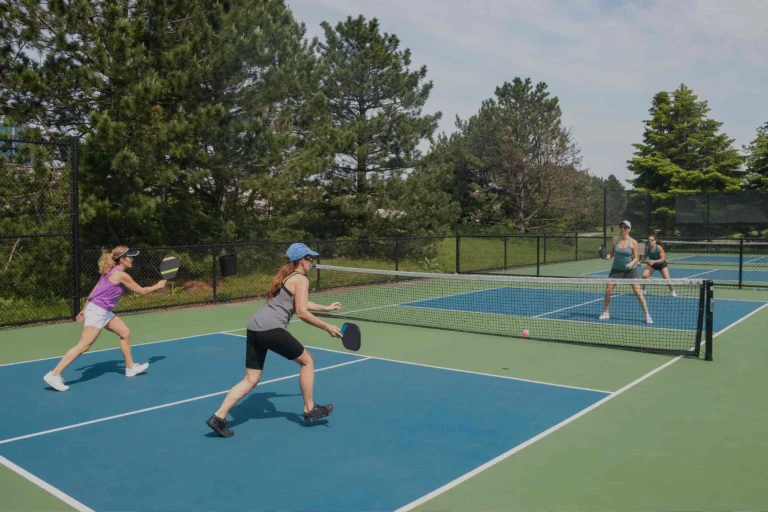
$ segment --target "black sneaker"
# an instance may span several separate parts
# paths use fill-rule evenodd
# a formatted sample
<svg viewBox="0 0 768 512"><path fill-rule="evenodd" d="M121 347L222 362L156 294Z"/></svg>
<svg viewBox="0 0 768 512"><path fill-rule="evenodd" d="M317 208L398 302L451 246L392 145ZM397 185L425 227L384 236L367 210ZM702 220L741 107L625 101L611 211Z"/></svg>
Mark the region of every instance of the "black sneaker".
<svg viewBox="0 0 768 512"><path fill-rule="evenodd" d="M310 423L326 417L332 413L333 409L333 405L329 404L324 406L315 404L312 410L308 413L304 413L304 420L306 423Z"/></svg>
<svg viewBox="0 0 768 512"><path fill-rule="evenodd" d="M219 436L227 438L233 436L235 432L228 428L228 423L226 420L218 418L215 414L212 414L210 418L206 422L207 425L216 432Z"/></svg>

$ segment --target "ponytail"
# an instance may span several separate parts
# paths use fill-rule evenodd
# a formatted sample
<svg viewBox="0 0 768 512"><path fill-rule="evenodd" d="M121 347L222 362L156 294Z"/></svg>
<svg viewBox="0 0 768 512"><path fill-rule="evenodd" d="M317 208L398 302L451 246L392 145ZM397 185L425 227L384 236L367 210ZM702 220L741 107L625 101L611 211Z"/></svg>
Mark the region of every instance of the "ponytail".
<svg viewBox="0 0 768 512"><path fill-rule="evenodd" d="M128 246L117 246L110 251L102 248L102 253L98 261L98 267L100 275L106 275L113 268L117 265L116 257L124 253L128 250Z"/></svg>
<svg viewBox="0 0 768 512"><path fill-rule="evenodd" d="M296 267L295 263L288 261L286 256L285 262L280 268L271 281L269 289L267 293L267 298L271 299L275 297L279 291L285 278L286 278L295 271Z"/></svg>

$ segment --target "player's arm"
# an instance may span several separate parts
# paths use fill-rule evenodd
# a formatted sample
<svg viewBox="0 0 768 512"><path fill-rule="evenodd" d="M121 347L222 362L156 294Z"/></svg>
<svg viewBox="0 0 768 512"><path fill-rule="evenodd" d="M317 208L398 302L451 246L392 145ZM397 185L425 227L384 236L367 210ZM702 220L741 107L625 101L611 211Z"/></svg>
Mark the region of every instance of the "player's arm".
<svg viewBox="0 0 768 512"><path fill-rule="evenodd" d="M324 312L336 310L340 309L341 305L339 302L335 302L329 305L322 305L314 303L308 300L307 303L307 309L310 311L319 311Z"/></svg>
<svg viewBox="0 0 768 512"><path fill-rule="evenodd" d="M130 275L125 272L117 272L118 282L117 284L122 284L129 290L139 295L146 295L162 288L166 286L166 280L159 280L155 285L148 287L143 287L137 284Z"/></svg>
<svg viewBox="0 0 768 512"><path fill-rule="evenodd" d="M311 325L326 331L332 336L341 337L340 329L336 326L327 323L313 315L310 311L308 296L309 280L304 276L292 278L292 280L295 285L294 294L296 313L301 320Z"/></svg>
<svg viewBox="0 0 768 512"><path fill-rule="evenodd" d="M661 263L666 261L666 256L665 251L663 247L659 245L659 259L654 263Z"/></svg>
<svg viewBox="0 0 768 512"><path fill-rule="evenodd" d="M617 238L613 237L611 240L611 243L609 247L607 252L606 259L609 260L613 257L614 248L616 243Z"/></svg>

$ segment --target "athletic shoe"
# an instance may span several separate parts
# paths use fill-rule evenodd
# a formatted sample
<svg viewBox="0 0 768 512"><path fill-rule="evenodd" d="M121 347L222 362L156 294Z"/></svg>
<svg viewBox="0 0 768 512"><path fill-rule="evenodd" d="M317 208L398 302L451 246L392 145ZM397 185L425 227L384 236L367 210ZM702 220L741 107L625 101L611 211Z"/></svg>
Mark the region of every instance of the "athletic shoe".
<svg viewBox="0 0 768 512"><path fill-rule="evenodd" d="M646 320L645 320L647 324L653 324L653 321L650 314L646 315Z"/></svg>
<svg viewBox="0 0 768 512"><path fill-rule="evenodd" d="M671 293L671 294L673 297L677 297L677 294L675 290L674 289Z"/></svg>
<svg viewBox="0 0 768 512"><path fill-rule="evenodd" d="M224 419L219 418L213 413L206 422L207 425L216 432L219 436L227 438L234 436L234 432L228 428L228 422Z"/></svg>
<svg viewBox="0 0 768 512"><path fill-rule="evenodd" d="M326 417L332 413L333 409L333 405L329 404L324 406L315 404L312 410L308 413L304 413L304 418L305 422L310 423Z"/></svg>
<svg viewBox="0 0 768 512"><path fill-rule="evenodd" d="M134 364L131 368L126 368L125 375L128 377L133 377L142 373L149 367L149 363L138 364Z"/></svg>
<svg viewBox="0 0 768 512"><path fill-rule="evenodd" d="M58 391L65 391L69 389L69 386L65 385L63 379L60 375L55 377L50 371L44 377L44 381L47 383L53 388Z"/></svg>
<svg viewBox="0 0 768 512"><path fill-rule="evenodd" d="M601 320L605 320L610 319L610 315L608 312L604 312L600 315L599 319Z"/></svg>

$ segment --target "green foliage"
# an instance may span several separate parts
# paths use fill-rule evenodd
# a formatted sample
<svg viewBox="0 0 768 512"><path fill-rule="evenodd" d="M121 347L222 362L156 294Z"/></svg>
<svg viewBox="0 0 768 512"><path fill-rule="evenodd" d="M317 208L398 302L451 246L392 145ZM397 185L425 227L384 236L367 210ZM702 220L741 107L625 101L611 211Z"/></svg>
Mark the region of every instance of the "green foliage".
<svg viewBox="0 0 768 512"><path fill-rule="evenodd" d="M758 128L756 138L747 146L742 147L747 153L746 161L747 181L747 187L751 189L768 189L768 121L764 125Z"/></svg>
<svg viewBox="0 0 768 512"><path fill-rule="evenodd" d="M628 161L629 169L637 176L632 182L637 189L663 193L680 193L718 191L732 192L739 189L742 177L740 170L743 159L732 146L733 140L718 132L723 123L706 118L709 109L706 101L698 101L692 90L682 84L674 93L660 92L654 96L650 111L651 119L647 120L642 143L635 144L635 157Z"/></svg>
<svg viewBox="0 0 768 512"><path fill-rule="evenodd" d="M8 44L19 55L14 59L3 53L9 80L0 91L3 114L12 122L31 124L52 135L73 132L83 137L81 176L85 243L179 243L267 236L272 229L288 229L303 219L282 216L292 202L282 200L286 181L295 187L327 165L327 115L317 86L320 76L315 56L304 38L304 27L296 23L282 0L264 2L193 0L173 1L141 0L132 3L94 2L40 2L24 0L10 10L11 26L18 27Z"/></svg>
<svg viewBox="0 0 768 512"><path fill-rule="evenodd" d="M349 17L333 27L326 22L322 23L325 40L318 45L320 58L328 73L322 80L321 89L327 99L335 135L335 158L322 177L333 225L331 233L339 235L367 236L393 230L376 212L392 205L394 183L409 169L413 169L421 158L417 145L426 138L431 138L442 114L424 115L422 110L432 88L432 82L425 82L427 70L424 66L415 71L410 71L411 59L410 49L401 50L397 36L381 32L377 19L368 21L360 15L356 18ZM428 225L418 229L431 230Z"/></svg>
<svg viewBox="0 0 768 512"><path fill-rule="evenodd" d="M451 137L439 139L433 150L432 158L439 164L452 168L454 199L460 204L462 221L487 225L512 225L517 231L574 229L596 223L595 206L602 198L602 182L580 169L579 151L569 131L562 126L559 99L550 96L545 83L532 84L530 79L515 78L511 83L506 82L495 90L495 98L484 101L478 113L466 121L456 120L460 133Z"/></svg>

